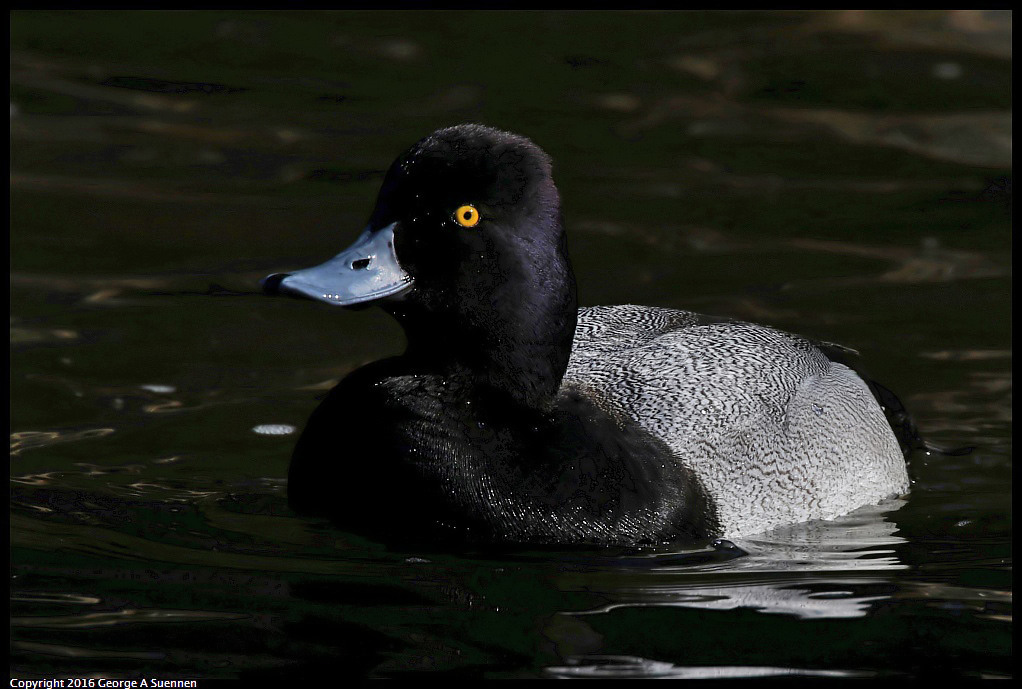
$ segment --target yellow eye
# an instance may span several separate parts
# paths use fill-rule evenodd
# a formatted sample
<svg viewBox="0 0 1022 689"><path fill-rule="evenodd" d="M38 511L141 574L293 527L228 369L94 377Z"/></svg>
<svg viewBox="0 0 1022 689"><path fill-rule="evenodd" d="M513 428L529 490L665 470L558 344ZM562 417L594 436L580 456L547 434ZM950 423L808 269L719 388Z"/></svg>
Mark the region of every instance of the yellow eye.
<svg viewBox="0 0 1022 689"><path fill-rule="evenodd" d="M477 209L471 205L462 205L455 211L454 216L455 221L461 226L469 228L477 225L480 220L480 215Z"/></svg>

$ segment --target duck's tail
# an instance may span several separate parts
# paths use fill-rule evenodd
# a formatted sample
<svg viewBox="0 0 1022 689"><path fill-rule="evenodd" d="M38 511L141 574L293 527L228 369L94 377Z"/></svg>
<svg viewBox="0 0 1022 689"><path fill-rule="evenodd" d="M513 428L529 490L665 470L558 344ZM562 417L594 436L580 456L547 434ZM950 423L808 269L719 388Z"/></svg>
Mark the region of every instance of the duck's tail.
<svg viewBox="0 0 1022 689"><path fill-rule="evenodd" d="M923 438L910 414L896 394L876 381L866 376L862 376L867 385L883 411L900 445L903 455L907 458L913 451L920 449L927 452L950 456L959 456L971 453L975 448L974 446L952 447L939 445Z"/></svg>
<svg viewBox="0 0 1022 689"><path fill-rule="evenodd" d="M830 360L847 366L857 373L866 384L877 401L894 433L904 456L908 458L911 453L917 450L949 456L959 456L971 453L976 448L972 446L952 447L939 445L923 438L909 412L896 394L870 377L863 369L858 359L858 351L832 343L819 341L814 343Z"/></svg>

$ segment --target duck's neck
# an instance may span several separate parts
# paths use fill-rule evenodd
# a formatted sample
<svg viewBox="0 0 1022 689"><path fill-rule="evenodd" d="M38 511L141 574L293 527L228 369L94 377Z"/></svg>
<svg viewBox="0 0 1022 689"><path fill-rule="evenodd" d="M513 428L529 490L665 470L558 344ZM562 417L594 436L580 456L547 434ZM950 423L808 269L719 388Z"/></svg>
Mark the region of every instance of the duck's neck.
<svg viewBox="0 0 1022 689"><path fill-rule="evenodd" d="M540 409L549 406L557 392L568 364L577 318L576 284L562 243L556 263L529 272L528 279L500 285L485 294L469 300L470 308L422 311L411 304L396 304L387 309L402 323L409 345L405 356L415 368L465 380L485 394L498 394L526 407Z"/></svg>

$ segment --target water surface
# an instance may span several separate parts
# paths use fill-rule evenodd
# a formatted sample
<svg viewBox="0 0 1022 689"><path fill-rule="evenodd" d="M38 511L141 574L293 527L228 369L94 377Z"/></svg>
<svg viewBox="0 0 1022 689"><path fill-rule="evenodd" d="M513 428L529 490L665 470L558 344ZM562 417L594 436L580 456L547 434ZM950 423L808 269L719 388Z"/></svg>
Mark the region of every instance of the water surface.
<svg viewBox="0 0 1022 689"><path fill-rule="evenodd" d="M1010 308L1011 14L970 11L907 13L308 13L16 12L11 31L11 677L282 677L329 668L337 676L405 677L428 672L464 677L979 677L1011 675L1011 361ZM837 520L797 525L732 543L701 542L640 551L406 552L365 540L288 511L284 483L290 448L317 399L349 370L403 348L399 327L379 310L339 313L323 305L255 295L261 275L320 262L350 243L364 223L385 169L396 154L436 127L476 120L529 135L554 157L582 304L635 303L674 307L761 322L859 349L871 374L900 393L931 441L977 449L963 456L914 455L911 494ZM338 486L338 500L349 490L387 492L386 486Z"/></svg>

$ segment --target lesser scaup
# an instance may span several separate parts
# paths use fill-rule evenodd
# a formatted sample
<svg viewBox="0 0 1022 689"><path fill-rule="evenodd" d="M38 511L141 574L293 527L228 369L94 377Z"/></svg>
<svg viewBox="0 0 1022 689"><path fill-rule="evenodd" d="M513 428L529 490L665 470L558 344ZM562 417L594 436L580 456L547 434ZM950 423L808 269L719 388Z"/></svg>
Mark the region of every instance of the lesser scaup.
<svg viewBox="0 0 1022 689"><path fill-rule="evenodd" d="M641 545L688 537L741 536L782 524L836 516L909 489L903 449L875 396L885 394L841 362L840 350L764 326L645 306L602 306L579 309L549 157L527 138L478 125L463 125L435 131L402 154L388 170L368 225L353 246L320 266L264 278L263 289L345 306L375 302L399 320L409 341L405 354L366 365L346 376L314 411L294 451L288 478L289 503L298 511L330 517L345 528L384 538L438 539L449 537L484 543L520 543Z"/></svg>

